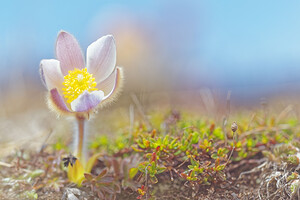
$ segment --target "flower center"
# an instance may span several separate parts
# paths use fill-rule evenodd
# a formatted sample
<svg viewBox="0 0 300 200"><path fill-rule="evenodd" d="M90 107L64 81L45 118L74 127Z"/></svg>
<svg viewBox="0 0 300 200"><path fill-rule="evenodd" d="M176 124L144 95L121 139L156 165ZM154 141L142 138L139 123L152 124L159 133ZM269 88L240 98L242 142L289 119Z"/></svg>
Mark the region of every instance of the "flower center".
<svg viewBox="0 0 300 200"><path fill-rule="evenodd" d="M91 74L87 72L87 68L80 70L76 68L75 70L69 71L68 75L64 76L64 80L63 85L66 86L62 89L63 91L64 97L66 98L68 103L70 103L74 100L81 94L85 91L92 92L90 91L98 90L95 88L97 84L95 81L95 78L93 78L92 74Z"/></svg>

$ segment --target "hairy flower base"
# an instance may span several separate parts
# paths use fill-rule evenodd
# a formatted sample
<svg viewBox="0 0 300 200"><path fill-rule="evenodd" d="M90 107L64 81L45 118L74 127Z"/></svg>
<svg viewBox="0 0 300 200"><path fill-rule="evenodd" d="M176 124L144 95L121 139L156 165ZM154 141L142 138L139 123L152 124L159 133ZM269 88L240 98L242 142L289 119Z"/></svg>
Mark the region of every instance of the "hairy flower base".
<svg viewBox="0 0 300 200"><path fill-rule="evenodd" d="M85 91L91 92L97 90L95 87L96 87L97 83L95 82L95 78L93 78L93 75L87 72L87 68L80 70L76 68L74 70L70 71L69 71L68 75L64 76L64 80L63 85L66 87L62 88L65 99L66 98L68 103L70 103L76 99L77 99L79 95L83 93Z"/></svg>

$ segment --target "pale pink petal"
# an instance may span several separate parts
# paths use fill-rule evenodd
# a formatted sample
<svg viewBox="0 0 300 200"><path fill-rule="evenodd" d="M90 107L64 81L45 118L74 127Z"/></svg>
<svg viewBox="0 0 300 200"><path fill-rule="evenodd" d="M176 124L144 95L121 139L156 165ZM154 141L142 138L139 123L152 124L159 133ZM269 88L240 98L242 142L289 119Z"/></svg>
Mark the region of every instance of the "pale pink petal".
<svg viewBox="0 0 300 200"><path fill-rule="evenodd" d="M80 94L78 98L71 102L71 109L76 112L85 112L90 110L96 107L102 100L104 96L104 93L101 91L94 91L90 93L87 91L85 91L81 94Z"/></svg>
<svg viewBox="0 0 300 200"><path fill-rule="evenodd" d="M60 111L65 112L71 112L66 105L62 96L61 96L56 88L50 90L50 98L52 101L52 102L56 108L57 109Z"/></svg>
<svg viewBox="0 0 300 200"><path fill-rule="evenodd" d="M104 98L102 99L105 100L109 97L113 95L114 93L118 93L118 92L122 87L123 77L123 73L122 68L118 67L116 69L108 79L102 82L103 86L103 88L100 84L99 87L106 91Z"/></svg>
<svg viewBox="0 0 300 200"><path fill-rule="evenodd" d="M54 89L52 88L57 88L61 89L63 85L62 84L64 79L62 74L59 61L54 59L43 59L40 63L40 72L42 80L48 89L49 90Z"/></svg>
<svg viewBox="0 0 300 200"><path fill-rule="evenodd" d="M112 35L108 35L102 37L96 41L91 44L87 49L87 69L89 73L93 74L93 75L98 83L105 80L110 74L114 71L116 62L116 48L114 39Z"/></svg>
<svg viewBox="0 0 300 200"><path fill-rule="evenodd" d="M58 60L59 60L61 64L61 68L63 75L67 75L69 71L74 69L75 68L82 69L85 67L84 58L82 52L78 43L74 36L64 31L61 31L58 35L56 43L56 56Z"/></svg>
<svg viewBox="0 0 300 200"><path fill-rule="evenodd" d="M101 82L97 84L97 88L102 91L103 91L105 96L109 94L112 90L115 84L116 79L118 70L117 71L117 67L111 74L108 78L107 78Z"/></svg>

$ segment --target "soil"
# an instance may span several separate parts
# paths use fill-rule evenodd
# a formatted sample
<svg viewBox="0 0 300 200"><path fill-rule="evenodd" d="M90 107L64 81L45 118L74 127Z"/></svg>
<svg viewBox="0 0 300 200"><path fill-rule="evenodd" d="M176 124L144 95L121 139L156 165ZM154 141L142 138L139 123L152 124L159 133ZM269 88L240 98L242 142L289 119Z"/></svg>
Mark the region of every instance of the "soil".
<svg viewBox="0 0 300 200"><path fill-rule="evenodd" d="M44 200L53 199L99 199L96 194L92 192L90 188L86 187L78 187L67 182L66 172L59 167L60 157L64 152L57 152L52 154L40 152L41 153L32 153L25 156L25 152L18 152L24 155L15 156L15 155L7 157L4 163L11 163L6 166L2 163L0 173L0 199L28 199L28 195L21 194L35 189L38 199ZM226 171L227 179L222 183L207 186L194 184L194 185L189 184L173 173L173 182L169 172L165 172L158 176L158 184L153 184L148 186L148 192L144 195L142 199L167 199L171 200L186 199L200 200L219 199L266 199L266 190L262 187L266 181L268 181L267 175L275 164L269 161L261 155L256 155L255 158L244 160L237 162L231 163ZM138 193L129 188L126 188L116 195L116 199L125 200L130 200L137 199ZM27 182L23 175L30 173L39 168L43 168L47 171L33 180L33 181ZM289 195L279 196L274 195L274 199L287 199ZM272 193L276 192L276 186L272 183L267 187L272 188ZM53 163L45 168L43 162L48 162L50 159ZM95 165L93 171L97 171L96 167L101 168L106 167L101 164ZM19 177L19 181L13 179L8 177ZM53 176L58 177L55 181L51 180ZM259 198L259 193L264 196ZM263 164L263 167L258 167ZM28 156L31 158L26 158Z"/></svg>

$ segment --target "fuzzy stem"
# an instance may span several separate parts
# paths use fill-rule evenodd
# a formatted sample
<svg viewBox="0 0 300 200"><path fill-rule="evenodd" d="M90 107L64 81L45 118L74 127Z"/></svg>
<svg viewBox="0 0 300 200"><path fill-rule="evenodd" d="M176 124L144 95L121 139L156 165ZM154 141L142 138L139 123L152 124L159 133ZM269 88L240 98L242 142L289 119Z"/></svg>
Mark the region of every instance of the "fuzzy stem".
<svg viewBox="0 0 300 200"><path fill-rule="evenodd" d="M86 136L85 134L86 126L85 128L86 124L85 121L86 121L85 117L81 116L76 116L77 123L78 127L77 133L75 133L76 140L75 147L76 157L83 163L85 163L85 144L84 144Z"/></svg>

